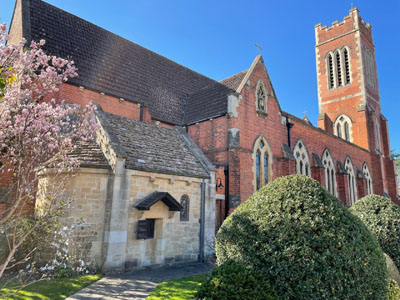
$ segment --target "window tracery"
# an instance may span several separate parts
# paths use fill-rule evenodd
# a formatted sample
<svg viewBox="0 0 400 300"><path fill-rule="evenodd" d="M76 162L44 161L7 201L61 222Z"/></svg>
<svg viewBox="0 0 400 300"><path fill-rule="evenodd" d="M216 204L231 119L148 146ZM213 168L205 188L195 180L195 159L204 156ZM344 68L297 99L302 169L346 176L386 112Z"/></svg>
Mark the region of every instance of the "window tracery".
<svg viewBox="0 0 400 300"><path fill-rule="evenodd" d="M328 150L325 150L322 156L322 160L325 170L326 187L329 192L333 195L337 196L336 189L336 178L335 174L336 174L334 165L333 160Z"/></svg>
<svg viewBox="0 0 400 300"><path fill-rule="evenodd" d="M347 157L345 161L345 169L348 175L349 196L350 204L350 205L354 204L357 200L356 180L354 168L352 163L349 157Z"/></svg>
<svg viewBox="0 0 400 300"><path fill-rule="evenodd" d="M372 184L372 180L368 166L366 163L364 163L362 171L367 183L367 193L368 195L373 193Z"/></svg>
<svg viewBox="0 0 400 300"><path fill-rule="evenodd" d="M304 145L303 141L299 140L296 144L293 151L295 157L296 163L296 171L298 174L302 174L307 176L311 176L310 164L310 160L306 149Z"/></svg>
<svg viewBox="0 0 400 300"><path fill-rule="evenodd" d="M254 153L255 159L255 186L256 190L267 184L270 180L271 176L271 166L272 158L270 149L264 137L257 138L255 145Z"/></svg>
<svg viewBox="0 0 400 300"><path fill-rule="evenodd" d="M346 141L353 142L352 131L352 122L350 118L346 115L342 114L343 115L338 116L334 124L334 134L339 137L345 139Z"/></svg>

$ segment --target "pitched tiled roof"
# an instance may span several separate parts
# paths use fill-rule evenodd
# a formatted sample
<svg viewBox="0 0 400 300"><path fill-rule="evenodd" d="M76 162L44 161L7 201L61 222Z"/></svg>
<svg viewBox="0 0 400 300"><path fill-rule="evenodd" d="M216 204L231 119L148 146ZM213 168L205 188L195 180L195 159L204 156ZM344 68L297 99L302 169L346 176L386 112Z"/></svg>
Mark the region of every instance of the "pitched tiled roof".
<svg viewBox="0 0 400 300"><path fill-rule="evenodd" d="M166 58L73 15L40 0L23 0L25 10L29 10L29 14L23 14L24 18L30 15L30 22L23 21L25 27L30 23L30 29L24 28L23 32L30 32L32 40L46 39L46 44L43 49L49 54L73 59L78 69L79 76L70 80L70 83L84 87L128 100L145 104L148 108L153 118L173 124L181 124L186 96L212 84L216 83L216 81L178 64ZM202 111L198 111L201 116L208 115ZM197 119L193 113L190 119ZM30 10L28 7L26 3L30 3ZM200 101L208 101L209 98Z"/></svg>
<svg viewBox="0 0 400 300"><path fill-rule="evenodd" d="M126 160L126 168L151 172L205 178L209 178L209 174L202 159L195 154L197 149L190 149L197 146L188 144L182 136L183 133L177 129L171 129L141 122L132 119L98 111L99 119L105 129L113 139L113 144L118 147L117 152L122 153Z"/></svg>
<svg viewBox="0 0 400 300"><path fill-rule="evenodd" d="M89 141L83 142L83 141L77 143L75 148L72 152L68 153L68 156L78 159L81 167L103 168L107 169L110 168L109 164L103 153L97 143L93 141Z"/></svg>
<svg viewBox="0 0 400 300"><path fill-rule="evenodd" d="M188 100L184 115L184 123L189 125L202 120L215 117L220 116L226 113L227 109L227 95L235 92L232 89L220 83L216 82L199 90L195 92L188 97Z"/></svg>
<svg viewBox="0 0 400 300"><path fill-rule="evenodd" d="M247 73L248 70L245 70L221 81L219 82L222 84L236 91L239 86L243 80L243 79Z"/></svg>

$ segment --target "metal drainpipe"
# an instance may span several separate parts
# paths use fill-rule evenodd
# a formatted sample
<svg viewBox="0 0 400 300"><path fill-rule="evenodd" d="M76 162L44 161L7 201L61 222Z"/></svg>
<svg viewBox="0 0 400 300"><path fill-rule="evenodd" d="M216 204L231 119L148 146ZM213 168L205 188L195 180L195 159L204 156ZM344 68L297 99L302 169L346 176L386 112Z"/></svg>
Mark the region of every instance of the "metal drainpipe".
<svg viewBox="0 0 400 300"><path fill-rule="evenodd" d="M143 121L143 112L144 114L143 104L140 104L140 121Z"/></svg>
<svg viewBox="0 0 400 300"><path fill-rule="evenodd" d="M202 262L204 261L204 228L205 208L205 183L203 178L201 185L200 186L201 194L201 198L200 217L200 242L199 257L199 261Z"/></svg>
<svg viewBox="0 0 400 300"><path fill-rule="evenodd" d="M291 148L291 129L294 125L294 124L289 122L289 119L287 115L286 117L286 125L288 133L287 132L288 136L288 146L290 150Z"/></svg>

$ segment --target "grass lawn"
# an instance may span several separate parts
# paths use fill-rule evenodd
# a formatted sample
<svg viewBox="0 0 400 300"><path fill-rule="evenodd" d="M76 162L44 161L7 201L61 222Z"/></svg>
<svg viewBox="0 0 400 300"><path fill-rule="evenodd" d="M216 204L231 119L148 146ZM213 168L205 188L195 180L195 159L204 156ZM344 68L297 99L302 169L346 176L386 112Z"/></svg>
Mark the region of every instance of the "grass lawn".
<svg viewBox="0 0 400 300"><path fill-rule="evenodd" d="M202 275L197 275L181 278L180 279L163 282L158 285L157 286L146 300L192 300L201 284L202 281L206 278L206 274L200 274Z"/></svg>
<svg viewBox="0 0 400 300"><path fill-rule="evenodd" d="M58 300L64 299L92 283L100 279L102 275L95 274L97 275L86 275L78 277L72 278L66 278L48 281L40 281L28 286L17 294L11 297L1 298L1 294L8 293L15 291L16 289L9 288L0 290L0 299L11 300Z"/></svg>

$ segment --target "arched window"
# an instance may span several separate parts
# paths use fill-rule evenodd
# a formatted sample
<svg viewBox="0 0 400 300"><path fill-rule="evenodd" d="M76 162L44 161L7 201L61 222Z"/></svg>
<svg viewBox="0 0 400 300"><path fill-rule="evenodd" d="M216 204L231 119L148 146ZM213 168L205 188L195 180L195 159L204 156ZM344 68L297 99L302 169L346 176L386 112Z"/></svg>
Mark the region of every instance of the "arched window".
<svg viewBox="0 0 400 300"><path fill-rule="evenodd" d="M332 52L329 52L326 57L328 84L329 89L340 87L344 85L350 84L351 78L351 73L350 60L349 49L347 46L341 49L337 49Z"/></svg>
<svg viewBox="0 0 400 300"><path fill-rule="evenodd" d="M310 161L307 150L306 149L304 145L303 141L299 140L296 144L293 151L296 161L296 172L299 174L304 174L302 175L310 176L311 173L310 168Z"/></svg>
<svg viewBox="0 0 400 300"><path fill-rule="evenodd" d="M331 54L329 54L328 57L327 67L329 76L329 88L334 88L335 85L334 80L333 60L333 59Z"/></svg>
<svg viewBox="0 0 400 300"><path fill-rule="evenodd" d="M322 160L325 170L326 187L328 191L332 194L336 196L337 195L336 190L336 183L335 168L332 157L331 156L329 150L326 149L323 154L322 156Z"/></svg>
<svg viewBox="0 0 400 300"><path fill-rule="evenodd" d="M349 84L350 82L350 69L349 54L347 49L345 48L343 51L344 56L345 72L345 84Z"/></svg>
<svg viewBox="0 0 400 300"><path fill-rule="evenodd" d="M266 112L267 112L267 96L265 87L263 81L260 79L257 84L256 89L256 107L257 111Z"/></svg>
<svg viewBox="0 0 400 300"><path fill-rule="evenodd" d="M354 168L352 163L349 157L347 157L345 161L345 165L344 166L348 176L349 195L350 205L354 204L357 200L356 180Z"/></svg>
<svg viewBox="0 0 400 300"><path fill-rule="evenodd" d="M181 204L183 208L180 212L180 221L189 221L189 199L188 195L183 195L181 198L180 204Z"/></svg>
<svg viewBox="0 0 400 300"><path fill-rule="evenodd" d="M353 142L352 131L352 122L350 118L346 115L342 114L343 115L338 116L334 124L334 134L339 137L345 139L346 141ZM342 128L344 129L344 133L343 135Z"/></svg>
<svg viewBox="0 0 400 300"><path fill-rule="evenodd" d="M267 184L271 178L271 171L272 157L270 148L265 138L261 135L255 142L253 158L255 163L254 169L255 173L255 186L256 190Z"/></svg>
<svg viewBox="0 0 400 300"><path fill-rule="evenodd" d="M368 166L365 162L363 165L363 174L366 180L367 184L367 193L368 195L373 193L372 184L372 180Z"/></svg>
<svg viewBox="0 0 400 300"><path fill-rule="evenodd" d="M336 125L337 131L337 136L341 138L342 138L341 125L341 123L339 123Z"/></svg>
<svg viewBox="0 0 400 300"><path fill-rule="evenodd" d="M337 84L338 86L342 86L342 77L341 60L341 56L339 51L335 53L336 62L336 66L337 80Z"/></svg>
<svg viewBox="0 0 400 300"><path fill-rule="evenodd" d="M349 126L348 122L346 120L344 123L345 139L348 141L350 141Z"/></svg>

